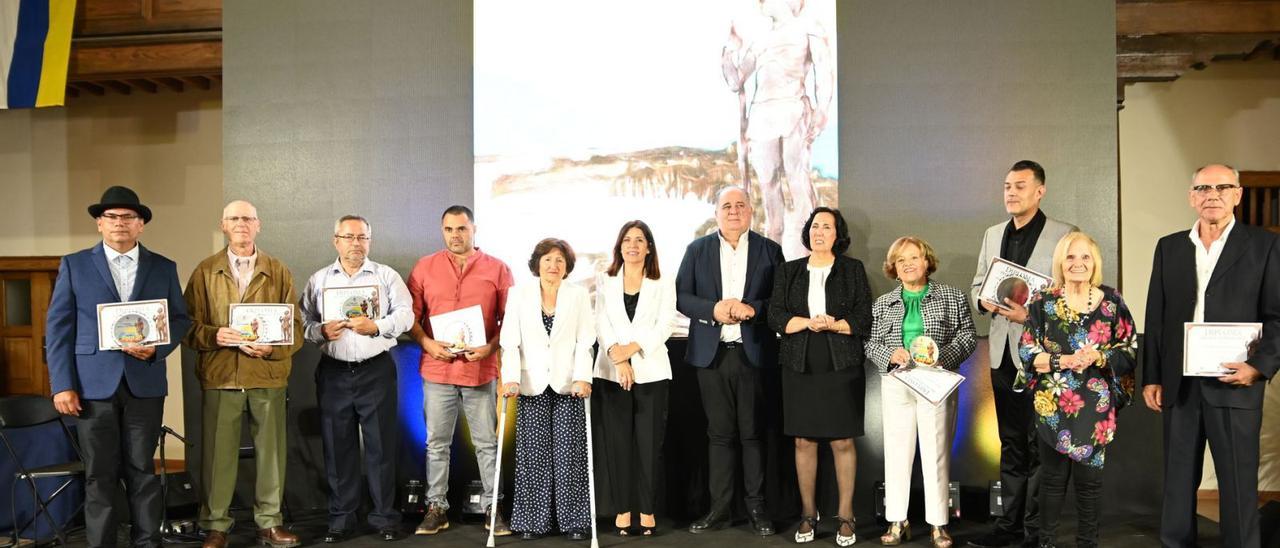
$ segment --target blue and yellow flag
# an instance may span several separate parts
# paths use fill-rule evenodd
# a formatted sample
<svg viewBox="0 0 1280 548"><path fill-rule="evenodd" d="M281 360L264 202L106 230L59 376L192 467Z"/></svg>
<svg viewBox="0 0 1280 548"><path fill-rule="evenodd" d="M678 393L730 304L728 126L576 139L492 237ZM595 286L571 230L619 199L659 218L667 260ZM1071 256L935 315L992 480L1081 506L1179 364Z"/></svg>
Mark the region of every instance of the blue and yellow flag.
<svg viewBox="0 0 1280 548"><path fill-rule="evenodd" d="M72 30L76 0L0 0L0 108L22 108L64 105Z"/></svg>

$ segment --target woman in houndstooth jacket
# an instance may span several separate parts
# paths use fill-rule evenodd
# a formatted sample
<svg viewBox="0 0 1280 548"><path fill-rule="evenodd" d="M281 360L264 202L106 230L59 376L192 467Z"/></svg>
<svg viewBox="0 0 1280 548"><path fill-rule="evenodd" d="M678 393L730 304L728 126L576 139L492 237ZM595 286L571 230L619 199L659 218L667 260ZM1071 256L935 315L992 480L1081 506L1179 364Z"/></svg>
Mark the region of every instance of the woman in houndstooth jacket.
<svg viewBox="0 0 1280 548"><path fill-rule="evenodd" d="M976 349L975 329L966 295L958 289L928 279L937 268L938 261L930 245L921 239L909 236L897 239L890 247L883 267L885 275L900 282L899 286L878 298L872 306L873 321L872 334L866 345L866 353L883 374L910 361L909 347L918 337L927 336L936 343L938 354L936 366L956 370ZM891 525L880 541L885 545L896 545L911 537L907 514L911 473L917 441L920 446L923 478L925 486L926 521L931 525L931 545L940 548L950 548L952 540L946 529L948 518L949 449L954 432L956 397L955 393L936 406L913 392L895 379L882 376L881 395L885 440L885 517Z"/></svg>

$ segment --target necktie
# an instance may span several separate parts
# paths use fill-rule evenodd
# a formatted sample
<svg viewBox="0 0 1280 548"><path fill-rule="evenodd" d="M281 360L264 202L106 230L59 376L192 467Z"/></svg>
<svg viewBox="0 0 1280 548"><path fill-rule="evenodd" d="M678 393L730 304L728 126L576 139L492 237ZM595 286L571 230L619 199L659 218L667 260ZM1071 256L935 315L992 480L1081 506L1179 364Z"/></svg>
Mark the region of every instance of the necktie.
<svg viewBox="0 0 1280 548"><path fill-rule="evenodd" d="M121 301L128 301L131 295L133 280L134 261L129 255L119 255L113 261L115 264L115 279L116 285Z"/></svg>
<svg viewBox="0 0 1280 548"><path fill-rule="evenodd" d="M237 280L239 296L243 298L248 285L251 279L253 273L250 264L250 260L245 258L237 258L236 264L238 275Z"/></svg>

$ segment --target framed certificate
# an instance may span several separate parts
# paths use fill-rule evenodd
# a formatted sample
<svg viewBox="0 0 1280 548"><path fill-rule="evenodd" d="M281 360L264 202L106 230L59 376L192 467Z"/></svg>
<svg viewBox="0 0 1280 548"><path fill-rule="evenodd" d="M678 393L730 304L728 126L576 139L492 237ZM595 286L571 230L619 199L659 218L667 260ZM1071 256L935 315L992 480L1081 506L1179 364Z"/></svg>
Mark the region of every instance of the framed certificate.
<svg viewBox="0 0 1280 548"><path fill-rule="evenodd" d="M230 304L230 327L240 333L243 345L292 345L294 341L294 304L274 304L242 303L240 304Z"/></svg>
<svg viewBox="0 0 1280 548"><path fill-rule="evenodd" d="M996 256L992 261L987 273L979 289L978 298L1002 309L1009 310L1009 306L1004 303L1004 299L1008 298L1024 306L1032 294L1041 290L1048 286L1052 281L1051 277L1028 269Z"/></svg>
<svg viewBox="0 0 1280 548"><path fill-rule="evenodd" d="M478 304L469 307L429 317L433 337L438 341L445 344L447 349L456 354L465 352L467 348L477 347L486 344L487 338L481 308Z"/></svg>
<svg viewBox="0 0 1280 548"><path fill-rule="evenodd" d="M352 317L363 316L373 319L381 318L379 311L379 286L352 286L350 287L337 287L324 289L322 296L322 318L324 322L345 320Z"/></svg>
<svg viewBox="0 0 1280 548"><path fill-rule="evenodd" d="M942 368L911 365L892 370L888 376L902 383L918 395L936 406L950 396L965 379L963 375Z"/></svg>
<svg viewBox="0 0 1280 548"><path fill-rule="evenodd" d="M127 346L156 346L170 344L170 339L168 301L163 299L117 303L103 303L97 305L97 313L99 330L98 339L98 351L117 350Z"/></svg>
<svg viewBox="0 0 1280 548"><path fill-rule="evenodd" d="M1209 322L1204 323L1184 322L1183 372L1184 376L1195 376L1216 377L1231 374L1231 371L1222 367L1223 363L1247 361L1250 345L1261 337L1262 323L1231 323Z"/></svg>

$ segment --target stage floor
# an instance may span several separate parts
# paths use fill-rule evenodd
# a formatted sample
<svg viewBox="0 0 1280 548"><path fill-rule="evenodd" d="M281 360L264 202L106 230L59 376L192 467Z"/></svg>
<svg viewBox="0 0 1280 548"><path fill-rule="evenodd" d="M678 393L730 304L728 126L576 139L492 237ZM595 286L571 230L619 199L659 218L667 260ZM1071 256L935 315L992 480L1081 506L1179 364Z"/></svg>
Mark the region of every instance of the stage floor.
<svg viewBox="0 0 1280 548"><path fill-rule="evenodd" d="M660 520L658 534L654 538L619 537L603 527L611 524L611 520L601 520L599 541L600 547L657 548L695 547L702 548L786 547L795 545L792 540L795 524L778 524L779 534L769 537L758 537L751 534L745 522L728 529L696 536L686 532L687 523ZM386 543L371 533L351 539L339 545L354 548L429 544L435 548L482 548L488 536L479 521L460 522L453 520L448 530L432 536L409 536L397 543ZM1100 546L1119 548L1158 546L1158 517L1137 516L1125 519L1112 518L1103 522ZM321 539L326 529L324 515L320 513L299 514L291 529L301 537L304 546L323 546ZM570 547L590 548L589 541L570 541L558 536L548 537L534 541L524 541L514 535L497 539L497 547L525 548ZM989 526L984 522L961 520L952 524L950 529L958 547L963 547L968 539L985 533ZM256 542L251 517L243 512L236 516L238 525L231 536L231 547L255 546ZM858 546L879 546L878 537L885 527L871 519L866 519L857 527ZM1217 523L1200 516L1199 527L1203 547L1219 547ZM824 522L819 525L819 537L810 547L834 546L834 523ZM916 536L904 546L928 546L928 526L921 523L912 529ZM1064 523L1059 533L1059 541L1061 546L1074 546L1074 522L1072 517L1070 523ZM83 532L72 535L70 546L84 546ZM120 544L127 545L123 537ZM405 528L412 531L412 524Z"/></svg>

